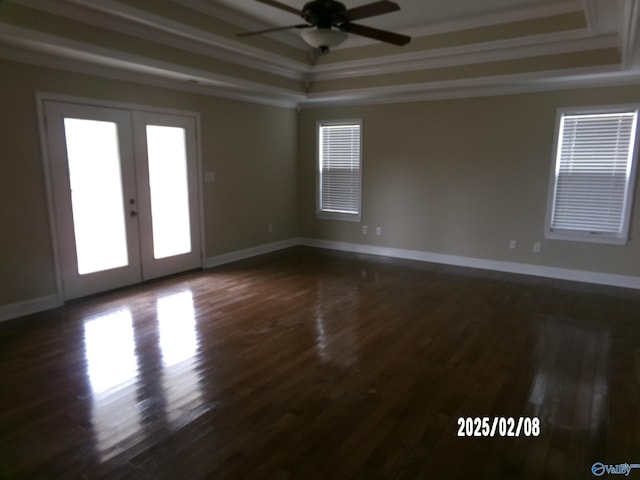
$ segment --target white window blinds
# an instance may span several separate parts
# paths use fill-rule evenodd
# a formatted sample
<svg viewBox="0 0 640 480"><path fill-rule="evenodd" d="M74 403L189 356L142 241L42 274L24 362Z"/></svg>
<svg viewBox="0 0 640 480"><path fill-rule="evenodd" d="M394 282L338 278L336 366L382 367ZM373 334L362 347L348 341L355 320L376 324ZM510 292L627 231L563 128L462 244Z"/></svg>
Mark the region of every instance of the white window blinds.
<svg viewBox="0 0 640 480"><path fill-rule="evenodd" d="M618 238L626 237L628 229L628 212L631 194L637 110L624 112L606 113L563 113L560 120L556 157L554 190L550 226L551 231L581 232L590 236L606 235Z"/></svg>
<svg viewBox="0 0 640 480"><path fill-rule="evenodd" d="M319 213L337 214L334 218L354 217L358 219L360 214L361 198L361 124L357 122L336 124L319 124Z"/></svg>

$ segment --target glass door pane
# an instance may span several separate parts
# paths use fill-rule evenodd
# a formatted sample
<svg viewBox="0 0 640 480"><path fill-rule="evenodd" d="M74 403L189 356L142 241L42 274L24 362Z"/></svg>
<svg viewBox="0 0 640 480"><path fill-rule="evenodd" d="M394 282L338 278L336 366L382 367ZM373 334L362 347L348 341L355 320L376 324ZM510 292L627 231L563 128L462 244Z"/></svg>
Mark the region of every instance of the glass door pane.
<svg viewBox="0 0 640 480"><path fill-rule="evenodd" d="M139 282L142 278L139 245L135 171L131 111L73 103L45 100L43 104L46 122L47 164L55 233L54 239L60 266L60 290L64 299L69 300Z"/></svg>
<svg viewBox="0 0 640 480"><path fill-rule="evenodd" d="M146 130L152 229L153 257L159 259L191 252L191 239L189 193L187 170L187 158L184 128L168 126L147 125Z"/></svg>
<svg viewBox="0 0 640 480"><path fill-rule="evenodd" d="M80 275L112 269L129 265L128 256L123 193L122 177L117 128L117 124L113 122L70 118L64 118L64 125L71 192L73 223L77 256L77 268Z"/></svg>

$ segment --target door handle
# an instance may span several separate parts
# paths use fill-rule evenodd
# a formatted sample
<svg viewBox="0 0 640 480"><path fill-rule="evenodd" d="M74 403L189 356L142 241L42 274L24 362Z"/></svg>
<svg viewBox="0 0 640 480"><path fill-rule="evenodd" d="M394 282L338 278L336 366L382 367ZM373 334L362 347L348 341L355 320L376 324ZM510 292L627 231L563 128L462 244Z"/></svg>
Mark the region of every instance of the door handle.
<svg viewBox="0 0 640 480"><path fill-rule="evenodd" d="M135 217L137 216L137 212L132 210L131 212L130 210L130 215L131 217Z"/></svg>

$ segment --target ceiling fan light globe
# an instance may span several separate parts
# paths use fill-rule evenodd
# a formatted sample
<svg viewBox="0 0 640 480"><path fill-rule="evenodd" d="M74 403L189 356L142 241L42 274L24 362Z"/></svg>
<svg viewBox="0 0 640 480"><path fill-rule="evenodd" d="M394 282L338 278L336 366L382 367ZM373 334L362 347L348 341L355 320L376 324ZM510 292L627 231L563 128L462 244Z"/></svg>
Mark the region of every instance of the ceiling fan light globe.
<svg viewBox="0 0 640 480"><path fill-rule="evenodd" d="M338 46L344 42L348 38L348 34L340 30L323 28L313 29L303 30L301 34L302 37L305 42L312 47L327 50Z"/></svg>

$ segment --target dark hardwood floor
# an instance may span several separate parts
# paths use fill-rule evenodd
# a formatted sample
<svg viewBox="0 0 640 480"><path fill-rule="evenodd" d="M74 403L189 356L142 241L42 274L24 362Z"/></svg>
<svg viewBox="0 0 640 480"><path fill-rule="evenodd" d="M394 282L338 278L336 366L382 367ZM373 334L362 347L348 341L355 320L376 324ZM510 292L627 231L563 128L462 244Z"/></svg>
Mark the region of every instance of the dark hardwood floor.
<svg viewBox="0 0 640 480"><path fill-rule="evenodd" d="M65 307L0 324L0 479L452 479L459 478L514 479L595 478L591 466L640 463L640 292L628 290L298 247L205 271L189 274L85 300ZM540 421L540 436L500 437L498 428L493 438L458 437L458 417L524 417ZM631 471L628 478L640 478L640 468Z"/></svg>

